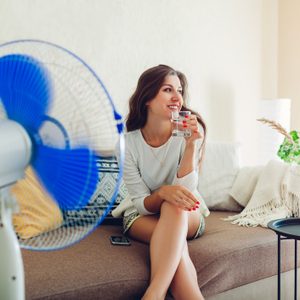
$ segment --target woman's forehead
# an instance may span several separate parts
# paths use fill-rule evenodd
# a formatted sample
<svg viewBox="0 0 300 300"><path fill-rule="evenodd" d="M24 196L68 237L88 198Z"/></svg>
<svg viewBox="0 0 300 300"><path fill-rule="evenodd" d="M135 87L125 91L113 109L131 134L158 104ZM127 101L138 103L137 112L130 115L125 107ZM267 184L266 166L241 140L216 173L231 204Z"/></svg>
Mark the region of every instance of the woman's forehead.
<svg viewBox="0 0 300 300"><path fill-rule="evenodd" d="M181 84L180 80L177 75L167 75L164 80L163 83L163 85L171 85L175 87L181 87Z"/></svg>

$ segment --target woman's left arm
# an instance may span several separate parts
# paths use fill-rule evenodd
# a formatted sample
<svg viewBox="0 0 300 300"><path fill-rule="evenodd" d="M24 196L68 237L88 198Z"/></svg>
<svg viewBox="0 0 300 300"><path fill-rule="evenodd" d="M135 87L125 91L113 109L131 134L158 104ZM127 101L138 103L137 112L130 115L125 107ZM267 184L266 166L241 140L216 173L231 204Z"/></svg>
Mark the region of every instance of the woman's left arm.
<svg viewBox="0 0 300 300"><path fill-rule="evenodd" d="M195 143L191 144L186 144L184 152L181 160L180 165L177 172L177 178L181 178L189 174L195 170L195 159L196 147Z"/></svg>
<svg viewBox="0 0 300 300"><path fill-rule="evenodd" d="M184 126L185 128L189 128L191 131L191 136L186 138L186 143L182 158L180 164L179 168L177 172L177 178L181 178L189 174L197 169L197 163L199 155L199 148L197 145L200 141L198 140L202 137L199 130L198 123L195 115L191 115L189 119L185 122Z"/></svg>

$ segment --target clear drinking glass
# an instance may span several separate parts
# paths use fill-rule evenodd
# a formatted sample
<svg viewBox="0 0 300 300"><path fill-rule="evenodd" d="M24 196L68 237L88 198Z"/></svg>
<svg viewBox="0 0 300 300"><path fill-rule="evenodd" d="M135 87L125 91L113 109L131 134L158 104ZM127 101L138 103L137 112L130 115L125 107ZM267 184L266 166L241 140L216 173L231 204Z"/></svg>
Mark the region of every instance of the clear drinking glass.
<svg viewBox="0 0 300 300"><path fill-rule="evenodd" d="M184 127L184 122L182 121L185 121L190 117L191 113L190 111L172 111L172 121L173 125L172 136L181 137L190 137L191 135L191 130L187 128Z"/></svg>

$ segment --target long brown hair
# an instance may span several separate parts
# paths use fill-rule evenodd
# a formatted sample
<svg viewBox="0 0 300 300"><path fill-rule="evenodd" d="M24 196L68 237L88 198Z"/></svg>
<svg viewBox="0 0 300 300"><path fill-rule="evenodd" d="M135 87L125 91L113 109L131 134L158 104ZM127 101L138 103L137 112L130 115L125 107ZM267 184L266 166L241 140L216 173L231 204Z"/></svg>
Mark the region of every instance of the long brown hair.
<svg viewBox="0 0 300 300"><path fill-rule="evenodd" d="M182 72L174 70L174 69L166 65L159 65L146 70L143 72L138 81L137 86L135 91L129 100L129 113L126 119L126 127L128 132L143 128L146 124L148 115L147 112L147 107L146 103L153 99L158 93L167 75L173 75L178 76L181 84L182 89L183 103L181 110L187 111L191 111L192 114L196 115L198 123L199 123L203 130L203 141L201 147L202 153L199 162L201 162L204 153L206 137L206 126L204 121L200 114L194 111L187 107L187 85L188 87L186 76Z"/></svg>

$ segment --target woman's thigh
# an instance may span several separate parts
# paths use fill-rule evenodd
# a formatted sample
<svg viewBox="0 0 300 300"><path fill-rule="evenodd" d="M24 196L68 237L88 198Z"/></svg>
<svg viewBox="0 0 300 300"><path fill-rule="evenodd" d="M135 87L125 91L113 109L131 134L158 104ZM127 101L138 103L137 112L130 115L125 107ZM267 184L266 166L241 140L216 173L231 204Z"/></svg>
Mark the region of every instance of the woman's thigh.
<svg viewBox="0 0 300 300"><path fill-rule="evenodd" d="M160 217L158 213L157 215L152 215L142 216L135 220L128 231L129 236L135 239L146 243L150 242L152 234L155 228ZM182 213L188 214L188 228L187 239L193 238L198 230L200 223L200 213L196 211L192 212L188 212L182 211ZM167 217L169 215L163 214Z"/></svg>
<svg viewBox="0 0 300 300"><path fill-rule="evenodd" d="M151 237L159 219L159 215L147 215L145 216L141 216L137 219L135 220L131 226L128 231L129 236L135 239L145 243L150 243Z"/></svg>

